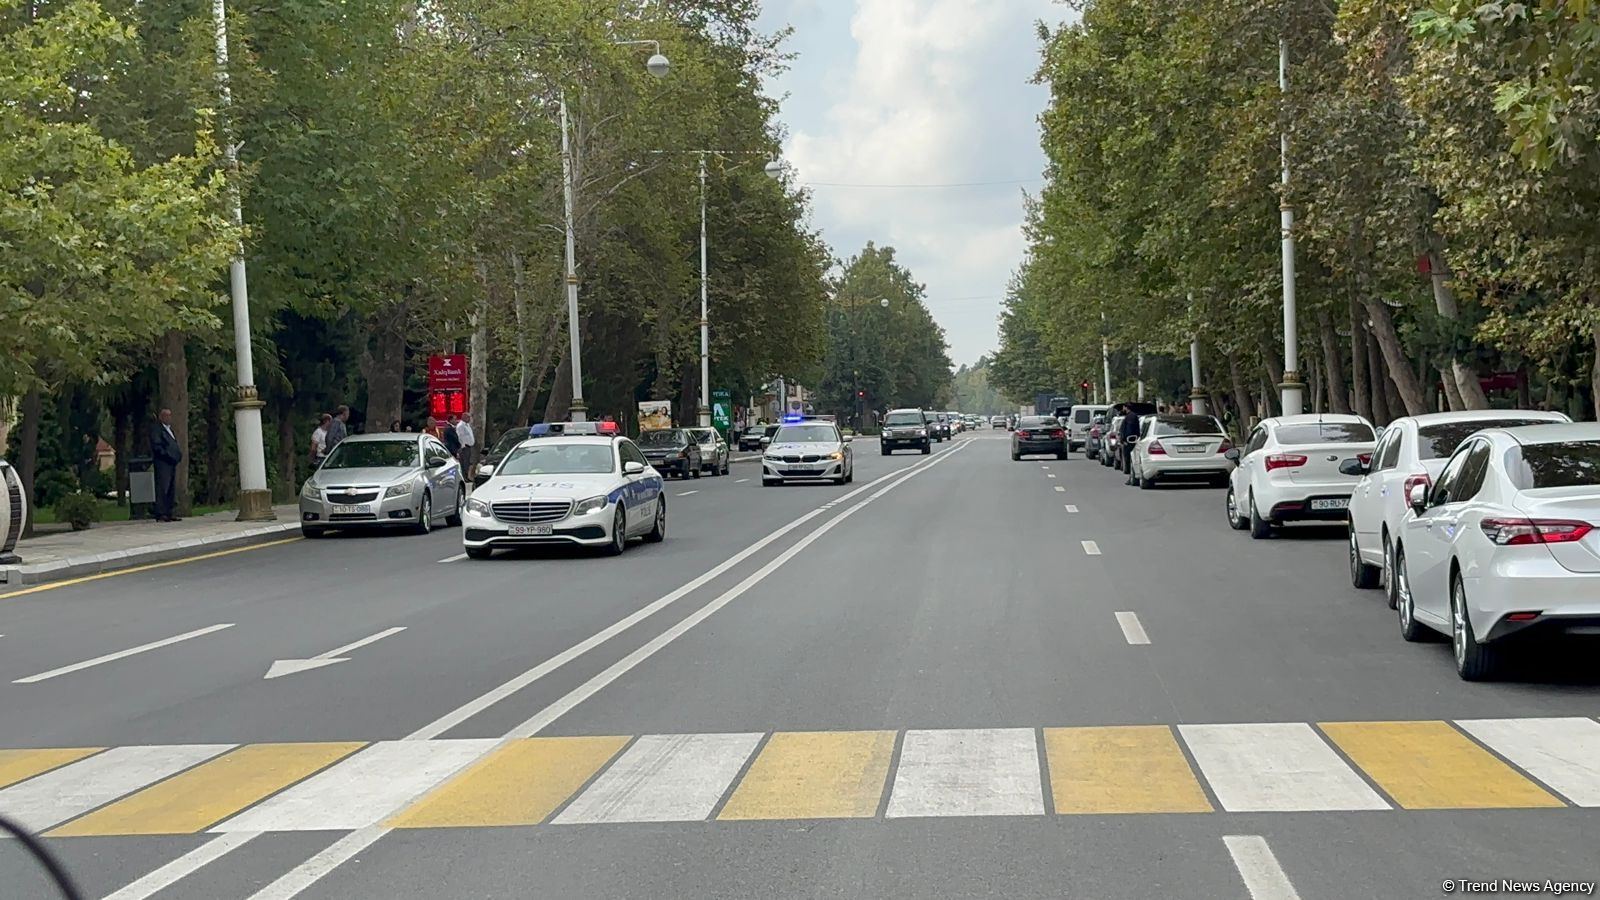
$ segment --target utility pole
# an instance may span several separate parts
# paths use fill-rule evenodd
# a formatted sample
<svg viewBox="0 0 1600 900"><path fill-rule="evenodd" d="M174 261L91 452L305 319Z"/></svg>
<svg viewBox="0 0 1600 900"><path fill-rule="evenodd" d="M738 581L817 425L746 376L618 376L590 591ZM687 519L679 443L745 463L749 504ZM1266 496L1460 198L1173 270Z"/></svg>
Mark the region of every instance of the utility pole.
<svg viewBox="0 0 1600 900"><path fill-rule="evenodd" d="M700 310L699 328L700 332L700 403L698 411L698 424L702 427L711 426L711 413L709 401L709 342L707 292L708 269L707 256L706 156L703 151L698 154L700 198Z"/></svg>
<svg viewBox="0 0 1600 900"><path fill-rule="evenodd" d="M1301 414L1304 386L1300 381L1298 370L1298 349L1296 307L1296 280L1294 224L1294 211L1288 196L1290 181L1288 125L1285 112L1280 135L1280 147L1282 196L1280 202L1282 242L1282 275L1284 366L1283 381L1280 385L1282 414L1286 416ZM1281 98L1286 111L1288 94L1288 46L1286 37L1280 36L1279 78Z"/></svg>
<svg viewBox="0 0 1600 900"><path fill-rule="evenodd" d="M586 406L583 398L580 329L578 306L578 279L576 274L574 204L573 163L568 124L568 112L564 90L559 96L559 114L561 134L561 150L565 231L565 287L568 313L569 357L572 379L572 397L569 408L569 419L574 422L586 421Z"/></svg>

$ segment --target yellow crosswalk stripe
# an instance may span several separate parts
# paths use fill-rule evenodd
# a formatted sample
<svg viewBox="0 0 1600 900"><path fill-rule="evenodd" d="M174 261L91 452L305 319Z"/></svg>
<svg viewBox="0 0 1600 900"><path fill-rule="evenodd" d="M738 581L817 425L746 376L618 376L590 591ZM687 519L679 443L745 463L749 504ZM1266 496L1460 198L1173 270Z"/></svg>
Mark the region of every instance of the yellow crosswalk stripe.
<svg viewBox="0 0 1600 900"><path fill-rule="evenodd" d="M895 731L858 731L854 732L780 732L773 734L719 815L722 820L840 818L874 817L886 782L895 740Z"/></svg>
<svg viewBox="0 0 1600 900"><path fill-rule="evenodd" d="M12 784L100 752L103 748L53 748L49 749L12 749L0 750L0 788Z"/></svg>
<svg viewBox="0 0 1600 900"><path fill-rule="evenodd" d="M200 832L262 799L310 775L365 745L359 742L257 744L244 746L133 794L52 831L48 836L189 834Z"/></svg>
<svg viewBox="0 0 1600 900"><path fill-rule="evenodd" d="M1072 814L1209 812L1213 809L1169 727L1164 726L1115 726L1103 727L1045 728L1044 739L1052 795L1057 813Z"/></svg>
<svg viewBox="0 0 1600 900"><path fill-rule="evenodd" d="M1404 809L1444 809L1561 807L1564 803L1442 721L1324 722L1319 726L1369 777Z"/></svg>
<svg viewBox="0 0 1600 900"><path fill-rule="evenodd" d="M395 828L504 826L537 824L544 821L626 746L630 738L622 736L528 738L510 741L393 817L387 824Z"/></svg>

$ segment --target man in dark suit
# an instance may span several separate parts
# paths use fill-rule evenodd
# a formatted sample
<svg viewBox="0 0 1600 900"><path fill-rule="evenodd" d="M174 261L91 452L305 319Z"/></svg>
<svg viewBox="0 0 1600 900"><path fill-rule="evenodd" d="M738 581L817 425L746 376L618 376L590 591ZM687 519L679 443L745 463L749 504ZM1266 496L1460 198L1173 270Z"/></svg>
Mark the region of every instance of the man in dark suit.
<svg viewBox="0 0 1600 900"><path fill-rule="evenodd" d="M164 408L159 411L157 426L151 434L151 446L155 477L155 494L154 509L156 522L173 522L179 520L175 515L175 483L176 467L183 457L182 449L171 427L172 412Z"/></svg>

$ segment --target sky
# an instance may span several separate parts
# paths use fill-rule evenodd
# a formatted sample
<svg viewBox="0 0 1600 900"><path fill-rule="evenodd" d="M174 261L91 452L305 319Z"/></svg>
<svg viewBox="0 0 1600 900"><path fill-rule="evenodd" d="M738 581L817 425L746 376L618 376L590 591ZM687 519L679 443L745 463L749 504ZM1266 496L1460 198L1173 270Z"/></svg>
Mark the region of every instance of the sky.
<svg viewBox="0 0 1600 900"><path fill-rule="evenodd" d="M1070 14L1068 8L1050 0L765 0L760 23L765 31L794 27L786 48L798 55L787 72L768 83L768 93L782 100L780 118L787 131L783 155L797 180L812 190L812 223L842 260L859 251L867 241L895 247L898 259L927 290L927 307L945 331L953 363L970 364L998 347L998 314L1010 275L1023 259L1023 192L1037 193L1044 164L1036 119L1048 100L1046 88L1029 83L1040 59L1035 23L1043 19L1053 27ZM954 185L960 187L845 187L836 185Z"/></svg>

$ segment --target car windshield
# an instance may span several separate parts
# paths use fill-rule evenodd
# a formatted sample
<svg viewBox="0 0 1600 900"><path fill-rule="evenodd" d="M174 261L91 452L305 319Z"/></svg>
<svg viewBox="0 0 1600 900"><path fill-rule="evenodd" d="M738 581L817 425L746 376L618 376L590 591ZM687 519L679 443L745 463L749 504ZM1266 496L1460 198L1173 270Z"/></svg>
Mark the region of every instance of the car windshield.
<svg viewBox="0 0 1600 900"><path fill-rule="evenodd" d="M1210 416L1196 415L1183 415L1179 416L1165 416L1157 418L1153 426L1154 436L1211 435L1219 435L1223 433L1220 424Z"/></svg>
<svg viewBox="0 0 1600 900"><path fill-rule="evenodd" d="M1288 446L1333 443L1371 443L1376 439L1372 429L1365 423L1331 422L1283 425L1276 430L1276 438L1279 444Z"/></svg>
<svg viewBox="0 0 1600 900"><path fill-rule="evenodd" d="M406 440L348 441L339 443L323 464L324 469L385 468L400 467L416 467L420 465L418 445L415 439Z"/></svg>
<svg viewBox="0 0 1600 900"><path fill-rule="evenodd" d="M886 426L920 426L924 424L924 419L922 413L912 412L890 412L884 421Z"/></svg>
<svg viewBox="0 0 1600 900"><path fill-rule="evenodd" d="M502 434L491 450L489 455L498 456L503 456L520 443L529 437L529 429L523 428L509 430Z"/></svg>
<svg viewBox="0 0 1600 900"><path fill-rule="evenodd" d="M717 440L718 434L714 429L706 428L690 429L690 432L699 443L713 443Z"/></svg>
<svg viewBox="0 0 1600 900"><path fill-rule="evenodd" d="M641 447L669 447L680 446L687 442L686 433L680 429L664 429L660 430L642 432L637 442Z"/></svg>
<svg viewBox="0 0 1600 900"><path fill-rule="evenodd" d="M1498 419L1443 423L1419 428L1418 455L1420 460L1447 459L1466 438L1480 430L1488 428L1505 428L1539 424L1549 424L1549 420L1537 420L1518 418Z"/></svg>
<svg viewBox="0 0 1600 900"><path fill-rule="evenodd" d="M839 441L839 435L835 426L822 424L801 424L783 426L774 438L772 443L817 443L826 442L831 443Z"/></svg>
<svg viewBox="0 0 1600 900"><path fill-rule="evenodd" d="M1583 486L1600 486L1600 441L1575 441L1526 445L1509 453L1507 469L1519 490Z"/></svg>
<svg viewBox="0 0 1600 900"><path fill-rule="evenodd" d="M1018 424L1018 428L1052 428L1059 427L1060 423L1052 417L1044 416L1030 416L1021 418Z"/></svg>
<svg viewBox="0 0 1600 900"><path fill-rule="evenodd" d="M497 469L496 475L600 474L614 471L614 453L610 444L572 443L543 441L516 451Z"/></svg>

